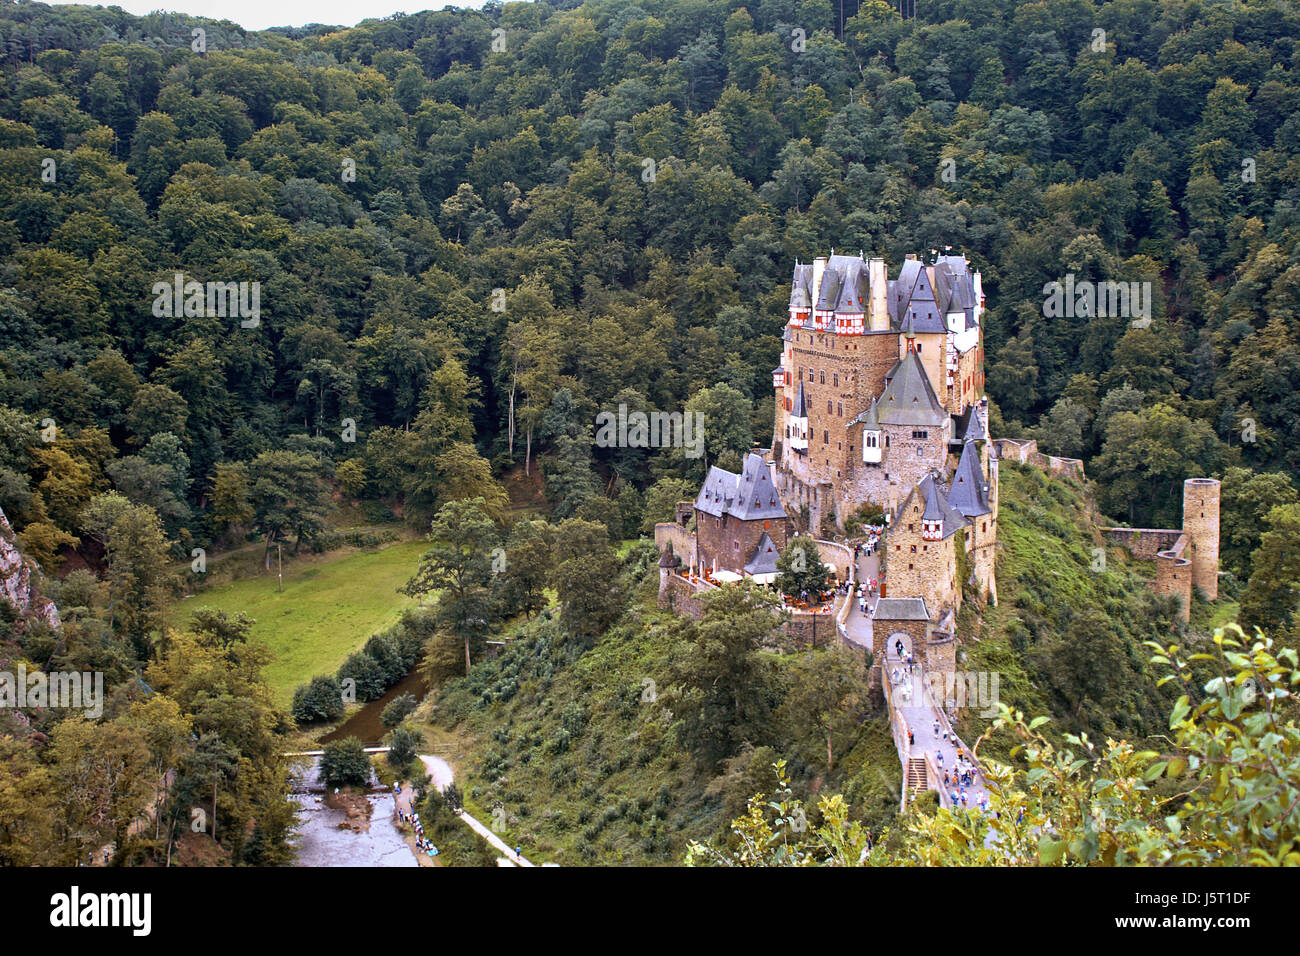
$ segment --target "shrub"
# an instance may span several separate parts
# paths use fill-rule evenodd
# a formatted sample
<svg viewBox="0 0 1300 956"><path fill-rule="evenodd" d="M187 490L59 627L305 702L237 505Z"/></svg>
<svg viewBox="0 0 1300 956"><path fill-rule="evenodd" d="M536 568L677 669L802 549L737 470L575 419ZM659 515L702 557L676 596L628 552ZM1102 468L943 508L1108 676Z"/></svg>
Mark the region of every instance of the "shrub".
<svg viewBox="0 0 1300 956"><path fill-rule="evenodd" d="M320 764L320 775L327 787L333 787L349 785L364 786L369 782L371 775L371 767L361 742L356 736L325 744Z"/></svg>
<svg viewBox="0 0 1300 956"><path fill-rule="evenodd" d="M380 719L383 726L387 728L396 727L414 711L418 702L413 694L401 694L384 707Z"/></svg>
<svg viewBox="0 0 1300 956"><path fill-rule="evenodd" d="M291 708L292 715L298 723L307 723L324 720L335 720L343 715L345 708L342 696L342 690L339 680L332 676L316 676L309 683L299 686L294 693Z"/></svg>

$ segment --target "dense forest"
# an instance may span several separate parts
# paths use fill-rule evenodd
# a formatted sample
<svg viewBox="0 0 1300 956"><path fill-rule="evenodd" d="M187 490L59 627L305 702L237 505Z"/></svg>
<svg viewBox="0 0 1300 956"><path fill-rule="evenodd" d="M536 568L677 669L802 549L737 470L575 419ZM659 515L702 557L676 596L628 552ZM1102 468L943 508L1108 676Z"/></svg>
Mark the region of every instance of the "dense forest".
<svg viewBox="0 0 1300 956"><path fill-rule="evenodd" d="M1105 514L1138 527L1177 527L1185 477L1223 477L1223 566L1244 620L1298 642L1300 531L1300 8L1268 1L932 0L907 19L881 0L556 0L256 32L188 16L18 2L0 8L0 505L66 616L63 636L2 618L5 656L106 669L119 685L143 680L161 702L123 698L110 714L135 766L169 767L189 728L211 731L182 784L239 781L223 813L242 830L232 859L277 862L284 833L283 766L251 772L288 726L258 681L259 658L237 621L209 617L182 634L163 625L177 562L247 541L319 547L337 499L362 501L368 517L420 527L472 497L499 527L518 516L520 496L535 488L551 531L528 522L499 538L527 555L538 540L566 555L575 591L600 582L581 555L651 531L715 464L736 467L741 452L771 441L771 367L778 360L792 265L843 247L899 261L951 245L984 274L987 377L994 435L1036 438L1045 452L1082 458ZM619 407L704 413L705 451L596 447L595 414ZM1046 308L1048 286L1073 281L1151 283L1151 323ZM257 313L190 308L188 283L238 284ZM606 593L586 613L585 648L618 614ZM213 700L182 675L189 657L223 677ZM511 608L529 613L551 580L537 578ZM5 786L38 790L41 778L15 773ZM153 736L127 726L151 705Z"/></svg>

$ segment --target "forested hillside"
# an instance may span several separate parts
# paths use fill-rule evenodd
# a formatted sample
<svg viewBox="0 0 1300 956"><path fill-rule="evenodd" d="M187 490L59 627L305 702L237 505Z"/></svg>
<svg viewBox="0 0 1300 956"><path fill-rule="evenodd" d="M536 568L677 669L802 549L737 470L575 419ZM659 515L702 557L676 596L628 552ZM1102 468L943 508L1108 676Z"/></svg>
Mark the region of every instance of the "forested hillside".
<svg viewBox="0 0 1300 956"><path fill-rule="evenodd" d="M18 2L0 7L0 504L65 616L62 635L8 613L0 621L3 659L105 671L122 693L97 733L117 734L141 780L155 780L190 734L211 732L181 781L196 793L215 781L213 815L236 832L229 859L276 862L284 850L283 766L267 764L289 722L268 701L259 649L227 618L187 623L168 616L180 566L238 546L322 547L340 502L376 521L404 520L423 531L452 504L477 497L492 528L473 533L511 552L511 595L489 611L450 601L480 628L437 645L447 673L505 617L539 610L559 583L560 622L536 623L503 663L532 675L566 639L586 651L621 613L611 542L643 536L697 488L709 464L738 467L740 453L772 439L772 387L793 264L838 248L887 258L893 275L905 255L951 246L982 272L992 434L1036 438L1045 452L1083 458L1103 513L1134 526L1177 527L1185 477L1223 477L1224 594L1241 600L1242 622L1300 642L1300 102L1300 9L1273 2L926 0L907 21L881 0L556 0L258 32L188 16ZM1008 621L992 620L1049 706L1079 727L1111 729L1101 715L1117 704L1064 677L1062 596L1024 572L1015 608L1043 641L1035 650ZM596 447L594 417L619 407L705 414L704 451ZM710 779L754 741L808 751L810 741L788 729L777 691L753 706L776 722L753 734L738 714L715 715L718 746L693 770L649 753L662 782ZM1150 282L1151 322L1047 308L1050 282ZM1137 729L1165 714L1137 659L1104 646ZM639 821L593 853L673 854L680 842ZM590 720L556 704L517 718L542 748ZM45 769L25 735L6 786L40 790ZM570 525L508 524L540 473L545 516ZM1143 604L1124 625L1136 641L1163 612ZM213 701L184 675L190 665L227 689ZM0 857L21 858L22 828L0 835ZM1065 596L1078 602L1119 600L1098 585ZM818 773L812 758L789 755L802 786ZM690 640L644 637L651 658ZM846 766L837 781L885 800ZM68 759L91 731L68 721ZM149 764L140 708L159 735ZM213 283L233 297L217 315L209 305ZM630 732L631 713L609 719L609 732ZM625 688L600 690L617 714ZM487 692L471 675L461 703ZM705 663L675 669L679 685Z"/></svg>

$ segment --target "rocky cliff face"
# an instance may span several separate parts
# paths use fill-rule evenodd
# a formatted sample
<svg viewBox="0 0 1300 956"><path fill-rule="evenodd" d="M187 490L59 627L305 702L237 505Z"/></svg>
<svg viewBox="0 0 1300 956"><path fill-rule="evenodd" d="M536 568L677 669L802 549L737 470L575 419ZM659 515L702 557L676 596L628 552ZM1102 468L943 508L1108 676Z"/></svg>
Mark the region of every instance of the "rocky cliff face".
<svg viewBox="0 0 1300 956"><path fill-rule="evenodd" d="M2 509L0 509L0 599L6 600L14 606L22 616L43 619L53 628L58 628L61 623L57 607L49 600L41 596L34 582L40 582L39 569L25 560L17 549L16 537Z"/></svg>

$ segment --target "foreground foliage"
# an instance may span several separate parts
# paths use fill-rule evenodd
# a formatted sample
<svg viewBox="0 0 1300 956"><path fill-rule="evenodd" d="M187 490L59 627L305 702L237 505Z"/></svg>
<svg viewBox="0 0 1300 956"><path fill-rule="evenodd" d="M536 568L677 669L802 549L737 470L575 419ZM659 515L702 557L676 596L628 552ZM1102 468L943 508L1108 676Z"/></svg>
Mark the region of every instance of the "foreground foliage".
<svg viewBox="0 0 1300 956"><path fill-rule="evenodd" d="M777 763L781 783L770 801L761 792L750 800L747 813L732 823L734 849L695 843L686 852L687 865L762 866L953 865L1300 865L1300 728L1292 690L1300 681L1296 652L1288 647L1274 652L1274 642L1260 633L1250 641L1236 624L1214 632L1215 653L1184 656L1184 648L1154 644L1152 661L1170 671L1160 681L1178 683L1184 690L1170 713L1167 751L1137 750L1127 741L1108 739L1102 747L1081 734L1067 734L1055 742L1044 733L1047 717L1029 719L1004 705L996 725L1016 734L1018 766L986 762L991 798L990 812L912 809L901 830L872 845L865 828L852 820L842 795L822 797L816 809L817 826L806 823L814 814L790 794L783 764ZM1191 678L1191 663L1198 659L1214 663L1222 673L1200 686Z"/></svg>

